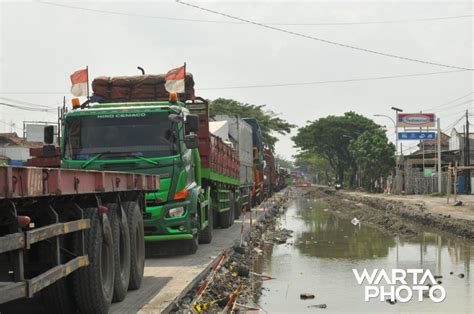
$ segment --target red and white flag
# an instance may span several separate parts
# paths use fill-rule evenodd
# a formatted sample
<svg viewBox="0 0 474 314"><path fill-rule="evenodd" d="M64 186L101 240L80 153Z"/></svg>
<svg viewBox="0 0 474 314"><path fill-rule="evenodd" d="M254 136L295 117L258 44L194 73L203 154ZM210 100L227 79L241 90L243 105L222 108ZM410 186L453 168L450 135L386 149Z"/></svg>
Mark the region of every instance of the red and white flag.
<svg viewBox="0 0 474 314"><path fill-rule="evenodd" d="M71 92L73 95L77 97L82 96L88 96L88 69L86 68L87 69L82 69L75 72L70 76L71 82L72 83Z"/></svg>
<svg viewBox="0 0 474 314"><path fill-rule="evenodd" d="M176 68L169 71L165 76L165 89L169 92L184 93L185 91L185 65L181 66L183 67Z"/></svg>

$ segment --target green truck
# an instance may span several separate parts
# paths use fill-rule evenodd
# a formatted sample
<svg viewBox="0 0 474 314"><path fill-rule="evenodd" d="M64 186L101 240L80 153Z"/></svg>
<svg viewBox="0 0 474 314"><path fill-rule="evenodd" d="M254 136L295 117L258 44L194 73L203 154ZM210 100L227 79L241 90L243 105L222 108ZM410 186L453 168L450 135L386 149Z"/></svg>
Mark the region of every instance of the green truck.
<svg viewBox="0 0 474 314"><path fill-rule="evenodd" d="M165 82L162 75L148 75L125 77L127 82L126 88L120 85L124 77L119 79L102 77L94 80L92 84L94 90L93 101L79 106L64 115L61 142L61 168L87 169L155 174L160 175L160 192L146 194L146 211L144 215L145 242L184 240L183 249L189 253L194 253L198 247L198 243L208 243L212 241L213 228L218 227L227 228L233 224L239 201L239 158L237 152L218 137L209 132L209 112L208 103L202 98L194 97L192 75L188 73L186 77L187 92L179 95L164 93L161 88ZM147 88L154 90L155 94L150 97L146 92ZM123 93L123 88L129 89L128 93ZM144 89L144 81L148 83ZM101 88L106 85L107 89Z"/></svg>

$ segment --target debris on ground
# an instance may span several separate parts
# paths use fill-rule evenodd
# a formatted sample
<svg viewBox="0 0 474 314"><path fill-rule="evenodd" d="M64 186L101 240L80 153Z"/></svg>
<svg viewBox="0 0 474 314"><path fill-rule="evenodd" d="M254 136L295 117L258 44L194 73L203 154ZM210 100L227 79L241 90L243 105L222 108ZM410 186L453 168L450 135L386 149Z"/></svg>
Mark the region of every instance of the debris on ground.
<svg viewBox="0 0 474 314"><path fill-rule="evenodd" d="M265 254L265 244L282 244L292 237L292 231L279 227L276 218L286 211L291 194L291 188L282 193L278 194L272 199L261 205L266 208L260 219L254 220L250 230L244 238L243 245L237 245L228 251L222 254L206 277L175 304L174 313L205 312L231 312L261 310L259 306L253 304L254 297L263 294L259 284L263 281L275 279L269 274L263 274L252 272L255 261Z"/></svg>
<svg viewBox="0 0 474 314"><path fill-rule="evenodd" d="M327 305L325 304L318 304L314 305L308 305L307 308L327 308Z"/></svg>
<svg viewBox="0 0 474 314"><path fill-rule="evenodd" d="M315 298L314 294L307 293L303 293L301 294L300 295L300 299L304 300L309 299L313 299Z"/></svg>

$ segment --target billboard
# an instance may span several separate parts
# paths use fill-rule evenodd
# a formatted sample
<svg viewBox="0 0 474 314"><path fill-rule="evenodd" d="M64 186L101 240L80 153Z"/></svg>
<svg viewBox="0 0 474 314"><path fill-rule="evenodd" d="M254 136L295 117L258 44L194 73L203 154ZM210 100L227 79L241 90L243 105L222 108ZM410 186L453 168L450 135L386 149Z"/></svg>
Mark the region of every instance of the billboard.
<svg viewBox="0 0 474 314"><path fill-rule="evenodd" d="M399 132L398 135L398 139L401 140L432 140L436 139L436 133L434 132Z"/></svg>
<svg viewBox="0 0 474 314"><path fill-rule="evenodd" d="M433 113L414 113L412 114L398 114L398 118L397 125L399 127L434 127L435 125L435 114Z"/></svg>

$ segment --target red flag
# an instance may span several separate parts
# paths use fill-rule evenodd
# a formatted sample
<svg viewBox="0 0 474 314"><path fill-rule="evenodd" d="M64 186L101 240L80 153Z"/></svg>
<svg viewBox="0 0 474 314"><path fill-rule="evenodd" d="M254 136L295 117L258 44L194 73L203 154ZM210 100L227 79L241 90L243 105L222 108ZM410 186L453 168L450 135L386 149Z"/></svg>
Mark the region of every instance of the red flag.
<svg viewBox="0 0 474 314"><path fill-rule="evenodd" d="M71 92L73 95L77 97L82 96L88 96L88 69L86 68L87 69L82 69L75 72L70 76L71 82L72 83Z"/></svg>
<svg viewBox="0 0 474 314"><path fill-rule="evenodd" d="M169 71L165 76L165 89L169 92L185 93L185 65L181 66L183 67L176 68Z"/></svg>

